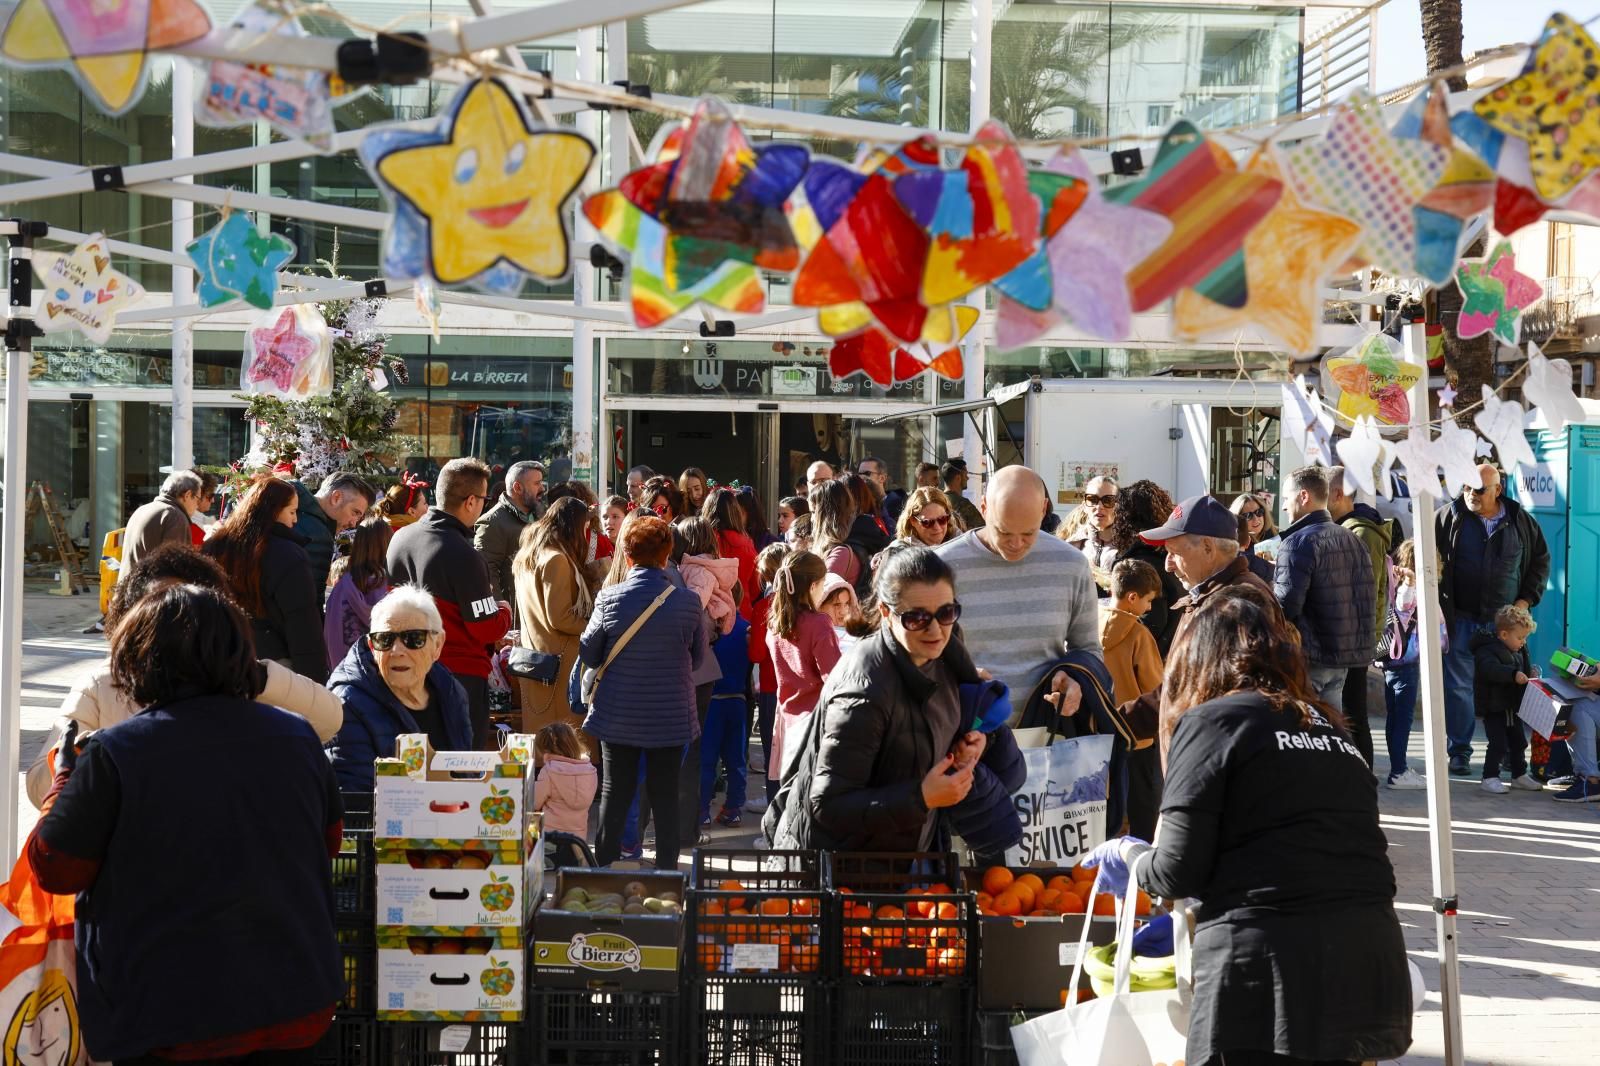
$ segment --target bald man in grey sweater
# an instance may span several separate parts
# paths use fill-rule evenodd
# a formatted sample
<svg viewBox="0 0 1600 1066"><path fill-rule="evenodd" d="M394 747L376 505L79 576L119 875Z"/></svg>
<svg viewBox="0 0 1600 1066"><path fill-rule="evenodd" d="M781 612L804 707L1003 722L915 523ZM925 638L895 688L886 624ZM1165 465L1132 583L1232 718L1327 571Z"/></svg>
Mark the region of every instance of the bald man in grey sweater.
<svg viewBox="0 0 1600 1066"><path fill-rule="evenodd" d="M1017 718L1046 671L1069 649L1101 654L1097 595L1090 566L1080 551L1039 530L1050 503L1044 481L1033 471L1020 465L1000 469L991 480L982 505L985 525L935 549L955 570L964 644L976 664L1009 686ZM1075 713L1081 701L1081 689L1063 672L1057 672L1050 682L1059 711L1066 716Z"/></svg>

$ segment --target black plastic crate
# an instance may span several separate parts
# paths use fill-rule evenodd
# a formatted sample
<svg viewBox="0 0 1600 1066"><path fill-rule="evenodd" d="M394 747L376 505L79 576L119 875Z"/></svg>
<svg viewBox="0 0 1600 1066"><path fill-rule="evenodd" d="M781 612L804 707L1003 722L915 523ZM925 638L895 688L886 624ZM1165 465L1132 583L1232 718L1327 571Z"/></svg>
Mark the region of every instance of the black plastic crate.
<svg viewBox="0 0 1600 1066"><path fill-rule="evenodd" d="M531 993L531 1027L535 1043L533 1062L543 1066L673 1066L682 1061L681 1000L676 993L537 989Z"/></svg>
<svg viewBox="0 0 1600 1066"><path fill-rule="evenodd" d="M781 976L745 975L691 975L688 981L688 1062L707 1066L821 1066L829 1062L828 1028L831 1022L831 985Z"/></svg>
<svg viewBox="0 0 1600 1066"><path fill-rule="evenodd" d="M863 979L894 981L974 983L979 958L976 895L961 889L960 869L954 855L937 853L828 853L824 859L825 885L834 890L829 900L837 944L831 951L840 981Z"/></svg>
<svg viewBox="0 0 1600 1066"><path fill-rule="evenodd" d="M375 917L375 858L373 846L373 795L369 793L341 793L344 809L343 834L340 854L332 859L332 879L336 918L343 924L359 924L372 925Z"/></svg>
<svg viewBox="0 0 1600 1066"><path fill-rule="evenodd" d="M822 884L821 860L814 851L696 850L687 905L686 971L693 976L789 978L792 984L815 983L832 976L832 910Z"/></svg>
<svg viewBox="0 0 1600 1066"><path fill-rule="evenodd" d="M1010 1031L1012 1027L1039 1016L1045 1012L999 1011L982 1011L977 1014L975 1030L976 1046L975 1066L1017 1066L1018 1061Z"/></svg>
<svg viewBox="0 0 1600 1066"><path fill-rule="evenodd" d="M336 929L342 968L342 996L337 1008L339 1013L371 1018L376 1007L376 942L374 929L370 925L365 927L342 927Z"/></svg>
<svg viewBox="0 0 1600 1066"><path fill-rule="evenodd" d="M379 1061L375 1023L370 1017L342 1015L336 1016L329 1030L313 1049L313 1066L378 1066Z"/></svg>
<svg viewBox="0 0 1600 1066"><path fill-rule="evenodd" d="M379 1052L382 1056L380 1066L523 1066L530 1061L530 1043L526 1026L521 1023L481 1023L385 1022L377 1024Z"/></svg>
<svg viewBox="0 0 1600 1066"><path fill-rule="evenodd" d="M833 988L834 1022L828 1066L966 1066L972 1059L972 1031L975 1020L975 999L971 985L958 982L908 982L890 983L844 979Z"/></svg>

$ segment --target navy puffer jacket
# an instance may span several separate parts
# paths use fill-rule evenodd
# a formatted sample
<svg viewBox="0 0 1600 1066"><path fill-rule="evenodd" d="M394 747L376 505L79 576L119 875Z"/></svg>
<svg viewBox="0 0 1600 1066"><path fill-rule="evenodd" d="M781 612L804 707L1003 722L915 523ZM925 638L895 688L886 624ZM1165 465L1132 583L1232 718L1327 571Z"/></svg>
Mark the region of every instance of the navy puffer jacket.
<svg viewBox="0 0 1600 1066"><path fill-rule="evenodd" d="M696 594L677 587L618 654L599 682L583 727L600 741L651 749L688 744L699 734L693 674L705 655L704 613ZM670 584L664 569L634 566L623 582L601 590L580 643L580 658L585 667L598 668L631 625Z"/></svg>
<svg viewBox="0 0 1600 1066"><path fill-rule="evenodd" d="M374 758L395 756L396 738L402 734L423 732L408 708L396 697L380 673L365 639L356 641L329 678L328 687L341 701L344 708L344 724L326 747L342 792L372 792L375 787ZM426 678L430 692L438 697L443 724L450 741L450 750L463 751L472 749L472 728L465 690L441 663L435 663Z"/></svg>
<svg viewBox="0 0 1600 1066"><path fill-rule="evenodd" d="M974 767L973 783L966 797L949 810L949 824L978 858L979 866L1003 863L1003 852L1021 842L1024 830L1012 797L1023 787L1027 778L1027 766L1010 727L1002 724L988 734L983 756ZM1006 687L997 681L961 685L963 714L968 725L984 714L988 704L996 699L1006 700Z"/></svg>
<svg viewBox="0 0 1600 1066"><path fill-rule="evenodd" d="M1333 521L1326 509L1309 513L1285 530L1276 556L1273 589L1286 616L1299 630L1306 662L1309 666L1353 668L1369 663L1374 655L1375 583L1369 551L1357 536Z"/></svg>

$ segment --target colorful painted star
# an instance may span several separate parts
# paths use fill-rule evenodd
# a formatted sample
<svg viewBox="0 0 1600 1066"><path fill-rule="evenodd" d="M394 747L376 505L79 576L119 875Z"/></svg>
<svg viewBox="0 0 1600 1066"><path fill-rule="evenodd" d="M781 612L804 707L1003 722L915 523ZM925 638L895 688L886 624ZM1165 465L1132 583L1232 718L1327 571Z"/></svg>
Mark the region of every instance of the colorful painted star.
<svg viewBox="0 0 1600 1066"><path fill-rule="evenodd" d="M1215 303L1234 308L1243 307L1249 296L1242 245L1252 228L1268 215L1280 197L1283 182L1261 174L1240 173L1232 157L1186 120L1179 120L1167 131L1149 173L1142 179L1109 189L1105 195L1112 201L1157 212L1172 221L1173 231L1159 248L1137 264L1127 276L1134 311L1145 311L1174 295L1182 288L1192 288Z"/></svg>
<svg viewBox="0 0 1600 1066"><path fill-rule="evenodd" d="M138 283L113 268L110 249L104 236L97 232L68 252L34 251L32 262L43 288L34 319L45 334L79 330L93 343L104 344L109 341L119 309L142 298L144 291Z"/></svg>
<svg viewBox="0 0 1600 1066"><path fill-rule="evenodd" d="M1495 173L1487 163L1471 152L1456 149L1447 102L1447 87L1437 82L1411 102L1391 130L1396 138L1430 144L1448 151L1447 164L1437 183L1411 208L1417 242L1412 272L1436 285L1443 284L1452 274L1467 221L1488 208L1494 195Z"/></svg>
<svg viewBox="0 0 1600 1066"><path fill-rule="evenodd" d="M288 137L305 139L325 152L335 129L329 75L324 71L260 64L248 64L216 59L209 64L195 115L197 121L206 126L226 128L263 121ZM228 28L234 40L246 40L265 35L294 39L310 36L300 22L256 3L244 8Z"/></svg>
<svg viewBox="0 0 1600 1066"><path fill-rule="evenodd" d="M518 98L496 79L479 79L462 86L434 132L382 131L366 137L361 146L362 159L392 200L394 208L385 246L384 271L406 280L429 276L445 287L470 284L493 292L516 293L528 276L550 283L565 277L570 270L570 243L564 213L595 153L594 145L576 132L534 127Z"/></svg>
<svg viewBox="0 0 1600 1066"><path fill-rule="evenodd" d="M1305 204L1287 186L1271 212L1246 235L1243 248L1248 291L1246 302L1237 309L1216 303L1192 289L1179 292L1174 303L1172 325L1174 336L1183 339L1233 332L1253 324L1278 341L1289 352L1299 354L1315 350L1317 326L1322 316L1321 282L1344 261L1360 236L1360 227L1352 221ZM1259 152L1246 166L1246 172L1281 181L1279 166L1268 152Z"/></svg>
<svg viewBox="0 0 1600 1066"><path fill-rule="evenodd" d="M1396 459L1392 448L1383 439L1371 416L1361 416L1356 419L1350 436L1338 442L1337 449L1347 477L1356 488L1371 495L1379 495L1388 500L1392 495L1389 471Z"/></svg>
<svg viewBox="0 0 1600 1066"><path fill-rule="evenodd" d="M1406 361L1399 343L1387 334L1374 332L1342 356L1324 360L1324 389L1331 395L1337 393L1337 411L1349 425L1359 416L1371 416L1382 427L1403 427L1410 419L1409 391L1422 376L1424 368Z"/></svg>
<svg viewBox="0 0 1600 1066"><path fill-rule="evenodd" d="M1567 423L1582 423L1587 419L1583 406L1573 392L1571 364L1565 359L1551 359L1544 356L1536 344L1529 342L1527 346L1528 368L1522 387L1522 394L1536 406L1544 417L1547 429L1558 433Z"/></svg>
<svg viewBox="0 0 1600 1066"><path fill-rule="evenodd" d="M934 350L930 345L901 345L878 328L871 328L834 342L829 352L829 372L835 379L843 379L855 373L862 373L879 386L886 389L929 371L949 380L960 380L964 371L964 359L958 341L965 338L980 317L979 308L959 303L953 309L958 343L943 350Z"/></svg>
<svg viewBox="0 0 1600 1066"><path fill-rule="evenodd" d="M132 107L142 97L146 81L147 53L190 43L211 31L210 15L194 0L19 0L0 34L0 55L10 64L23 67L58 67L70 70L84 92L106 113L117 116Z"/></svg>
<svg viewBox="0 0 1600 1066"><path fill-rule="evenodd" d="M1174 228L1165 216L1144 208L1128 206L1106 199L1089 164L1076 151L1065 151L1048 162L1046 170L1082 182L1085 193L1084 201L1046 242L1052 289L1051 306L1037 311L1011 299L1002 287L997 310L997 346L1004 351L1031 343L1063 319L1070 319L1083 331L1104 340L1123 340L1131 333L1132 309L1127 276L1132 269L1166 241Z"/></svg>
<svg viewBox="0 0 1600 1066"><path fill-rule="evenodd" d="M277 271L294 258L295 244L277 233L262 235L246 215L235 212L185 247L196 267L198 280L197 292L201 305L207 309L239 298L264 310L271 308L278 286Z"/></svg>
<svg viewBox="0 0 1600 1066"><path fill-rule="evenodd" d="M1482 385L1482 407L1474 416L1474 424L1483 437L1493 444L1503 466L1508 470L1514 467L1531 467L1537 462L1525 435L1526 414L1521 404L1514 401L1503 401L1486 385Z"/></svg>
<svg viewBox="0 0 1600 1066"><path fill-rule="evenodd" d="M605 241L628 259L630 299L638 326L654 326L701 302L734 312L759 312L764 306L764 290L756 268L785 273L799 266L799 249L783 206L805 172L810 153L800 145L780 144L753 149L723 104L709 97L700 102L688 126L673 130L662 142L653 165L627 175L617 188L603 191L585 200L583 211Z"/></svg>
<svg viewBox="0 0 1600 1066"><path fill-rule="evenodd" d="M1456 280L1463 296L1463 303L1457 326L1458 336L1464 340L1492 332L1501 343L1514 347L1519 341L1522 311L1542 298L1543 290L1539 281L1516 271L1514 252L1509 242L1500 241L1485 260L1462 260L1456 272Z"/></svg>
<svg viewBox="0 0 1600 1066"><path fill-rule="evenodd" d="M1089 181L1047 170L1030 170L1027 177L1030 191L1039 201L1040 241L1032 254L1014 269L990 283L999 299L1014 301L1031 312L1046 312L1053 303L1054 288L1048 243L1074 215L1088 197Z"/></svg>
<svg viewBox="0 0 1600 1066"><path fill-rule="evenodd" d="M1381 109L1371 95L1360 91L1339 109L1322 137L1297 145L1285 154L1286 169L1298 195L1361 224L1364 232L1355 256L1393 274L1408 277L1414 273L1418 255L1416 206L1437 187L1450 162L1451 150L1423 140L1396 137L1383 125Z"/></svg>
<svg viewBox="0 0 1600 1066"><path fill-rule="evenodd" d="M1472 111L1494 129L1527 142L1535 192L1551 201L1565 195L1600 167L1600 49L1584 27L1559 12L1551 15L1523 74L1499 86L1475 102Z"/></svg>
<svg viewBox="0 0 1600 1066"><path fill-rule="evenodd" d="M254 354L244 375L247 386L268 382L279 395L292 394L301 368L316 351L316 342L301 329L295 307L291 306L283 309L271 326L252 329L249 335Z"/></svg>

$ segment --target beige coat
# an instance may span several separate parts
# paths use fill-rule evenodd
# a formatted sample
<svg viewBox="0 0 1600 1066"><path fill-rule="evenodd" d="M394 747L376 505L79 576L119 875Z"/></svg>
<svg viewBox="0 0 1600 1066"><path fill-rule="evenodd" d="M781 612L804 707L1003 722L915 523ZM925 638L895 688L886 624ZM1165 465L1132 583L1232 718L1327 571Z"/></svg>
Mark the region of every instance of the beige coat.
<svg viewBox="0 0 1600 1066"><path fill-rule="evenodd" d="M109 664L106 660L64 697L60 718L47 737L26 775L26 791L34 807L40 807L53 782L50 754L55 751L69 722L77 721L80 736L90 731L109 727L132 717L141 708L111 685ZM276 706L305 718L323 742L331 740L338 732L343 722L343 707L338 697L317 683L273 661L262 660L266 673L265 686L257 698L260 702Z"/></svg>
<svg viewBox="0 0 1600 1066"><path fill-rule="evenodd" d="M522 646L562 657L556 685L548 686L522 678L519 687L522 702L523 732L532 734L555 721L565 721L577 727L578 722L568 703L568 678L578 655L579 640L592 611L592 598L586 596L580 612L579 575L571 560L559 551L545 550L536 557L531 572L518 570L515 581Z"/></svg>

